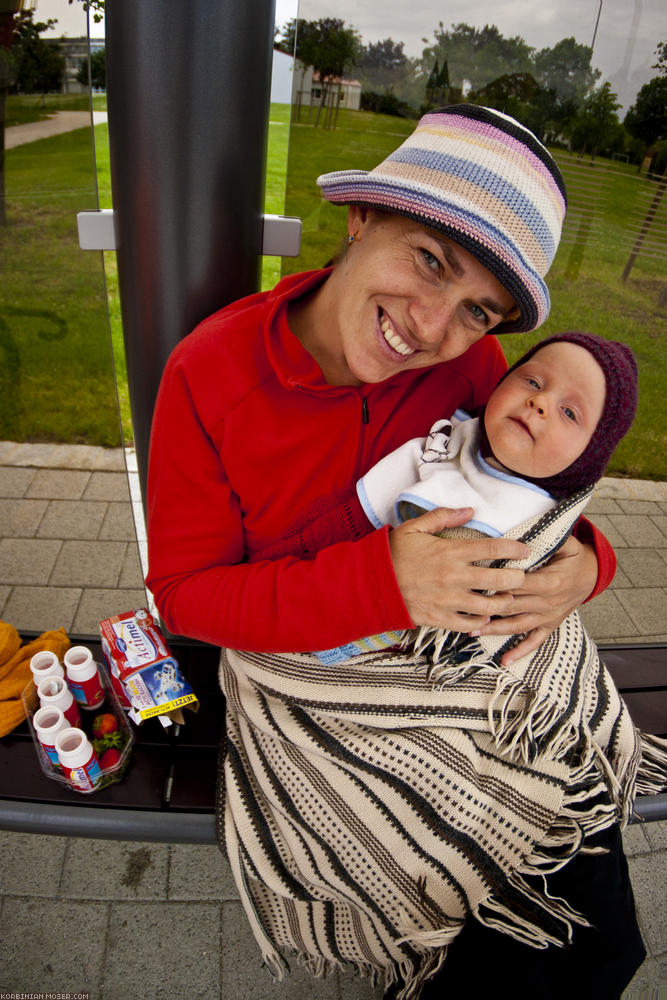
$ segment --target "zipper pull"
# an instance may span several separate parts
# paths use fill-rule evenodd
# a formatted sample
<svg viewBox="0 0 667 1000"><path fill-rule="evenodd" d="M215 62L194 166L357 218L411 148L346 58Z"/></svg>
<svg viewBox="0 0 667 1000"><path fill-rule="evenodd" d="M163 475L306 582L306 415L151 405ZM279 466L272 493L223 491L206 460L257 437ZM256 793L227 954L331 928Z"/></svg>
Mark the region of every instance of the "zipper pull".
<svg viewBox="0 0 667 1000"><path fill-rule="evenodd" d="M369 422L369 416L368 401L365 396L362 400L362 423L366 426Z"/></svg>

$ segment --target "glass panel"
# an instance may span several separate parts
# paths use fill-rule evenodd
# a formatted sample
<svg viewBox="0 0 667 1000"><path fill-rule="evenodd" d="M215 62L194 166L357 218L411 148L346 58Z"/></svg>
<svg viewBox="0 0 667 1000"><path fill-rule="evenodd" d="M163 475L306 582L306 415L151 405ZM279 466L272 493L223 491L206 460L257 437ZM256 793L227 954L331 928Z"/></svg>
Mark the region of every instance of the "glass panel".
<svg viewBox="0 0 667 1000"><path fill-rule="evenodd" d="M667 407L662 382L666 303L667 211L666 182L667 146L655 121L664 115L667 68L658 69L657 42L667 38L667 8L657 0L636 0L629 6L621 0L574 0L496 5L474 2L466 7L464 23L444 23L441 5L341 1L334 12L338 21L321 24L332 12L322 0L301 0L297 17L305 23L297 37L297 53L304 57L294 65L286 212L304 219L302 253L297 260L283 260L283 274L321 266L337 252L345 232L345 210L321 199L314 179L321 173L339 169L370 169L399 144L425 110L462 101L489 105L512 115L537 132L561 166L567 182L570 203L562 243L548 279L553 299L551 317L539 333L503 339L503 346L511 362L540 337L556 330L579 328L628 342L639 360L641 397L638 419L612 460L609 473L641 478L667 479ZM280 20L279 40L294 42L287 18ZM353 54L336 66L334 41L340 53L351 40Z"/></svg>
<svg viewBox="0 0 667 1000"><path fill-rule="evenodd" d="M82 5L43 0L36 5L5 2L0 7L3 24L3 101L6 108L3 219L0 229L0 251L3 273L0 296L0 616L25 632L64 627L69 631L95 635L98 619L122 609L129 600L144 600L124 452L119 416L109 325L102 253L79 250L76 213L98 208L96 171L87 74L80 76L88 58L87 17ZM32 45L39 73L31 72L23 56L24 40ZM105 108L104 94L93 98L96 108ZM104 48L100 37L92 49Z"/></svg>

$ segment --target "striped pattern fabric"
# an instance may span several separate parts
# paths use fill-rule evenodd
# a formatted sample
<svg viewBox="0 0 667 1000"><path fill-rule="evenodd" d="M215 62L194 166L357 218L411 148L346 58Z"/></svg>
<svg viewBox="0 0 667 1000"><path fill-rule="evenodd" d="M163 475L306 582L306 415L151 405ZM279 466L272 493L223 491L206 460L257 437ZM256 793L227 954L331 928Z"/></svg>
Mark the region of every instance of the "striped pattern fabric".
<svg viewBox="0 0 667 1000"><path fill-rule="evenodd" d="M219 676L227 701L227 743L218 809L219 831L249 921L267 965L280 977L289 956L295 956L317 976L347 962L375 982L398 983L400 1000L416 1000L424 982L446 962L447 947L470 917L537 948L567 943L575 924L587 923L562 900L536 890L524 876L557 870L579 851L584 838L630 816L635 793L659 792L667 783L667 743L639 734L575 612L537 652L506 669L497 663L498 643L426 630L416 637L417 648L370 653L340 664L322 664L312 655L222 651ZM587 497L564 502L526 530L536 564L543 561L570 529Z"/></svg>
<svg viewBox="0 0 667 1000"><path fill-rule="evenodd" d="M510 117L490 109L466 104L448 107L424 116L411 136L385 160L370 171L356 170L338 171L322 175L316 180L325 198L334 203L374 205L414 219L451 237L485 266L514 297L522 316L494 328L494 333L532 330L544 322L550 310L550 298L544 279L556 253L566 206L565 184L552 157L532 133Z"/></svg>

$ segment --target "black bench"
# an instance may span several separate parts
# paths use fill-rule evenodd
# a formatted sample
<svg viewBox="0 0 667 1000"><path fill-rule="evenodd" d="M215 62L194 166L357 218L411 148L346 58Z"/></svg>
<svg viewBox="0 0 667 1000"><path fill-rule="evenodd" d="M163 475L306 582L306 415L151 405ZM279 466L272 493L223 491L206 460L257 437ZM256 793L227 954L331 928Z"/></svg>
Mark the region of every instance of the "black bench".
<svg viewBox="0 0 667 1000"><path fill-rule="evenodd" d="M169 638L169 643L201 704L196 715L186 711L186 725L164 729L156 719L147 720L137 731L130 770L121 782L88 796L78 794L47 778L39 767L27 722L0 740L0 829L52 834L140 841L216 844L215 815L215 793L220 735L224 716L224 700L217 682L218 649L198 643ZM626 701L636 724L644 731L665 736L667 729L667 644L644 644L623 646L600 646L602 655ZM637 813L647 821L667 818L667 794L637 799ZM103 658L98 644L81 637L69 637L90 647L98 660Z"/></svg>

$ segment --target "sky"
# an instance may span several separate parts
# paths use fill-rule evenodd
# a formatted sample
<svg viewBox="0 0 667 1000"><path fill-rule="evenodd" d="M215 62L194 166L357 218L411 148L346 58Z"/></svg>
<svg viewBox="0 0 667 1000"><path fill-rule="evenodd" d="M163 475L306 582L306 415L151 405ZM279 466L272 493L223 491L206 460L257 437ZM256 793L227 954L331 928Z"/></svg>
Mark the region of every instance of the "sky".
<svg viewBox="0 0 667 1000"><path fill-rule="evenodd" d="M300 0L298 16L312 20L333 15L356 27L366 43L390 37L396 42L403 41L406 55L419 56L425 46L424 37L429 45L440 20L446 28L460 21L479 26L494 23L505 37L519 36L536 49L552 46L562 38L573 36L581 44L591 45L595 34L593 64L602 71L601 83L609 79L625 110L632 103L639 88L657 73L652 68L657 42L667 40L667 3L663 0L501 0L469 0L464 13L460 3L454 4L441 0L334 0ZM85 15L78 0L70 5L66 0L36 0L37 19L58 18L58 24L51 34L75 36L85 34ZM276 0L276 23L282 25L297 14L297 0ZM91 36L103 37L105 27L91 21Z"/></svg>

